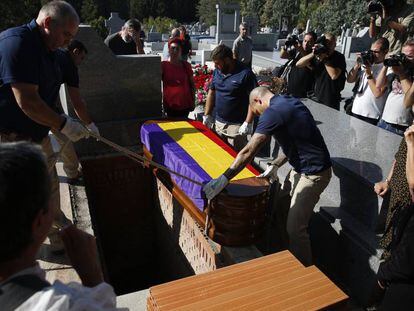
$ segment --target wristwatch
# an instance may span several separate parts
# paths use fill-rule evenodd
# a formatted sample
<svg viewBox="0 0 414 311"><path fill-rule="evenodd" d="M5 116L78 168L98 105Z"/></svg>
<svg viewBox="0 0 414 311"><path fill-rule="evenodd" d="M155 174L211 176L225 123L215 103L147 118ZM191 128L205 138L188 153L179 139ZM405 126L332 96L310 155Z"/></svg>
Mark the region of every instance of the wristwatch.
<svg viewBox="0 0 414 311"><path fill-rule="evenodd" d="M371 74L372 75L367 75L367 77L365 77L369 80L372 80L373 79L373 75Z"/></svg>

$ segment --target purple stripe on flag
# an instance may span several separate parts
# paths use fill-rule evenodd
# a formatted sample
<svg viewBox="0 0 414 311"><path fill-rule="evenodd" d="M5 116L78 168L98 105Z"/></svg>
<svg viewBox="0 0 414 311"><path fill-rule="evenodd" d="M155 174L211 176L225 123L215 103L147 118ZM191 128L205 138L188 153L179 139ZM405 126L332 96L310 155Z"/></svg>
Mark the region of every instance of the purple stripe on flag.
<svg viewBox="0 0 414 311"><path fill-rule="evenodd" d="M151 153L154 161L165 166L170 169L199 182L206 183L212 179L185 150L180 146L162 129L156 123L150 123L148 124L144 124L141 128L141 141ZM180 188L194 203L201 211L203 211L206 201L203 195L202 187L171 173L171 176L174 181Z"/></svg>

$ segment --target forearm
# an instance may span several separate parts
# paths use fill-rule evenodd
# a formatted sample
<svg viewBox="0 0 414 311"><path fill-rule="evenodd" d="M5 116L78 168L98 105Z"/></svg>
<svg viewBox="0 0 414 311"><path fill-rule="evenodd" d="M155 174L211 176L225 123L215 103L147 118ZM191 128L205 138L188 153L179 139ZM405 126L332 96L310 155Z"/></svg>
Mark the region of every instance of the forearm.
<svg viewBox="0 0 414 311"><path fill-rule="evenodd" d="M393 29L398 32L402 35L404 35L405 34L407 30L406 26L403 25L395 21L390 21L388 24L388 26L392 29Z"/></svg>
<svg viewBox="0 0 414 311"><path fill-rule="evenodd" d="M28 102L19 106L26 115L35 122L59 131L61 126L64 121L64 117L59 115L54 111L45 103L40 98L36 100L34 98L30 103Z"/></svg>
<svg viewBox="0 0 414 311"><path fill-rule="evenodd" d="M310 65L311 61L314 57L314 53L311 53L305 56L300 59L299 60L296 64L297 67L299 68L303 68Z"/></svg>
<svg viewBox="0 0 414 311"><path fill-rule="evenodd" d="M250 163L256 154L260 149L267 139L267 135L259 134L255 133L252 137L248 144L239 152L236 158L229 168L224 174L229 181L236 176L246 165Z"/></svg>
<svg viewBox="0 0 414 311"><path fill-rule="evenodd" d="M407 108L412 107L414 103L414 86L412 85L408 91L406 93L404 97L404 106Z"/></svg>
<svg viewBox="0 0 414 311"><path fill-rule="evenodd" d="M85 124L87 125L93 122L93 121L90 117L87 111L86 105L83 99L82 99L78 102L73 102L74 109L76 114L81 121Z"/></svg>
<svg viewBox="0 0 414 311"><path fill-rule="evenodd" d="M405 76L400 76L400 80L402 87L404 93L407 93L410 89L412 85L412 82L410 78Z"/></svg>
<svg viewBox="0 0 414 311"><path fill-rule="evenodd" d="M353 67L350 71L347 78L347 82L350 83L355 83L357 79L358 73L359 68Z"/></svg>
<svg viewBox="0 0 414 311"><path fill-rule="evenodd" d="M414 202L414 145L410 143L407 143L407 151L406 168L406 172L407 180L409 187L410 195L411 193L412 202Z"/></svg>
<svg viewBox="0 0 414 311"><path fill-rule="evenodd" d="M394 160L392 164L391 168L387 177L386 178L387 181L390 181L393 175L395 165L396 161Z"/></svg>
<svg viewBox="0 0 414 311"><path fill-rule="evenodd" d="M377 26L375 24L375 19L371 19L370 21L369 30L369 36L372 38L376 37L377 31Z"/></svg>
<svg viewBox="0 0 414 311"><path fill-rule="evenodd" d="M343 71L339 68L336 68L329 65L325 63L325 67L327 71L328 74L332 80L334 80L338 79L342 72Z"/></svg>
<svg viewBox="0 0 414 311"><path fill-rule="evenodd" d="M214 108L215 104L215 91L214 91L210 89L207 95L205 111L205 115L211 115L212 112Z"/></svg>
<svg viewBox="0 0 414 311"><path fill-rule="evenodd" d="M386 75L387 71L387 67L383 67L378 76L376 80L376 87L378 88L382 88L386 86L387 84L387 79Z"/></svg>
<svg viewBox="0 0 414 311"><path fill-rule="evenodd" d="M288 159L283 153L281 154L275 159L271 162L269 163L272 165L277 165L275 166L280 167L284 165L288 160Z"/></svg>
<svg viewBox="0 0 414 311"><path fill-rule="evenodd" d="M376 82L375 78L368 80L368 84L374 96L377 98L381 97L384 94L385 88L379 88L376 86Z"/></svg>

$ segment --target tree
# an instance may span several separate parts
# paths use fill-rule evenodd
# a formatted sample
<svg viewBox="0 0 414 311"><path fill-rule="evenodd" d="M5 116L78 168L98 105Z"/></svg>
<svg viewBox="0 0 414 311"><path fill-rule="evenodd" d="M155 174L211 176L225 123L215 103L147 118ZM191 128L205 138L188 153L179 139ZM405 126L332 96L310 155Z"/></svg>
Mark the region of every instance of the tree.
<svg viewBox="0 0 414 311"><path fill-rule="evenodd" d="M83 0L82 6L81 9L81 16L83 21L88 23L94 20L99 17L98 10L98 6L96 0Z"/></svg>
<svg viewBox="0 0 414 311"><path fill-rule="evenodd" d="M291 17L291 26L296 24L299 13L299 7L300 1L294 0L266 0L263 10L262 19L262 23L268 26L278 26L280 22L282 16L287 16Z"/></svg>
<svg viewBox="0 0 414 311"><path fill-rule="evenodd" d="M264 5L266 1L267 0L242 0L240 1L241 7L241 12L243 16L255 17L260 18L263 12Z"/></svg>

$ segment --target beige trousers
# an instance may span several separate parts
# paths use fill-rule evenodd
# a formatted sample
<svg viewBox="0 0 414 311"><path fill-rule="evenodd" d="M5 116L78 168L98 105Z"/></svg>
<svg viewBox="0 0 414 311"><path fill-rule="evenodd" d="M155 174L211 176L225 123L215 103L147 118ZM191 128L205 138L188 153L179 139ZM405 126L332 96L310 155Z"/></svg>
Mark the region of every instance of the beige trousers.
<svg viewBox="0 0 414 311"><path fill-rule="evenodd" d="M291 202L287 220L287 232L289 236L289 250L306 266L312 265L312 254L308 228L309 222L315 206L319 200L321 194L330 182L332 173L332 169L330 168L314 175L307 175L298 173L292 169L288 175L283 186L283 190L290 191Z"/></svg>
<svg viewBox="0 0 414 311"><path fill-rule="evenodd" d="M59 132L51 130L53 134L60 146L60 148L65 145L64 149L62 151L59 156L63 163L63 168L68 178L75 178L79 176L80 165L73 143L67 139L64 135Z"/></svg>
<svg viewBox="0 0 414 311"><path fill-rule="evenodd" d="M220 122L216 120L215 123L215 132L226 142L230 145L237 151L239 151L245 147L248 141L247 136L248 135L240 135L238 132L241 125L242 124L229 124Z"/></svg>
<svg viewBox="0 0 414 311"><path fill-rule="evenodd" d="M51 183L51 187L50 206L54 212L54 221L51 230L49 234L49 238L51 243L51 250L58 250L63 249L63 244L58 234L58 230L63 227L72 223L64 214L61 210L60 205L60 199L59 182L57 173L55 165L56 161L56 156L53 151L52 145L50 141L49 137L45 137L40 144L43 151L47 159L48 169ZM0 134L0 142L11 142L20 141L17 135L13 134Z"/></svg>

